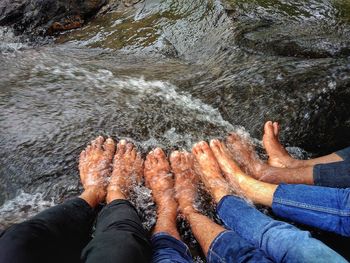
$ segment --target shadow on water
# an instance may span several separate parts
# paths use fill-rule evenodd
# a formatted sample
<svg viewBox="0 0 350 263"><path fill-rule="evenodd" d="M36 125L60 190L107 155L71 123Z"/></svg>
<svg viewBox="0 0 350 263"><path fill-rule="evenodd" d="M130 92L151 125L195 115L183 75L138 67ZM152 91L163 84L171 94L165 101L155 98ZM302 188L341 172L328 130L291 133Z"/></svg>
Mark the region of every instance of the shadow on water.
<svg viewBox="0 0 350 263"><path fill-rule="evenodd" d="M88 141L100 134L118 139L129 138L145 153L153 147L160 146L168 151L179 148L189 150L194 142L223 136L230 131L244 128L255 138L260 138L263 122L269 119L281 121L283 128L282 140L288 145L300 147L312 155L333 151L350 144L350 67L349 58L350 52L349 33L350 5L348 1L281 1L277 0L263 1L164 1L146 0L128 8L117 2L102 10L95 20L80 29L61 35L53 44L38 46L21 41L4 28L0 31L0 205L0 228L22 220L43 209L77 194L81 190L78 182L77 157ZM154 222L154 209L146 191L140 191L144 199L134 200L145 214L147 222Z"/></svg>

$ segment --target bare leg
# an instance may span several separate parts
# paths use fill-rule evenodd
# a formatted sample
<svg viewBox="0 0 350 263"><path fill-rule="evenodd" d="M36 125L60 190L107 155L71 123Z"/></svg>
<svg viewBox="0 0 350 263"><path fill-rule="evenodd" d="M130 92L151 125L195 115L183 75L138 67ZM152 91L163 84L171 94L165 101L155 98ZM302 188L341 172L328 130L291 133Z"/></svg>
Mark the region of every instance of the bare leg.
<svg viewBox="0 0 350 263"><path fill-rule="evenodd" d="M146 160L144 173L146 184L152 191L153 199L157 206L157 221L154 230L154 234L162 232L165 232L177 239L181 240L181 239L176 226L176 221L178 204L175 200L174 193L174 181L172 176L170 173L170 166L168 162L165 154L161 148L157 148L148 154Z"/></svg>
<svg viewBox="0 0 350 263"><path fill-rule="evenodd" d="M267 121L264 126L264 130L263 143L267 153L269 156L268 164L275 167L284 168L297 168L302 167L313 166L317 164L337 162L344 160L341 157L334 153L321 157L313 159L307 160L299 160L292 158L286 150L279 141L279 124L276 122L272 123L271 121Z"/></svg>
<svg viewBox="0 0 350 263"><path fill-rule="evenodd" d="M235 190L243 194L254 202L268 206L272 206L273 195L278 185L274 185L258 181L244 174L236 164L225 153L225 151L217 146L218 141L214 141L211 143L214 150L214 153L213 153L208 144L204 142L197 143L194 147L194 154L202 170L202 174L203 182L212 194L216 202L219 202L221 198L218 200L213 193L213 186L210 185L214 178L220 177L221 175L218 171L212 172L209 168L214 166L218 166L217 159L221 168L224 172L226 176L230 178L230 182ZM224 194L222 197L230 193L227 191L228 185L221 190ZM216 154L216 160L214 154Z"/></svg>
<svg viewBox="0 0 350 263"><path fill-rule="evenodd" d="M194 171L193 158L190 153L176 151L172 153L170 158L172 169L175 175L175 185L176 197L179 203L179 209L189 223L195 237L201 246L204 253L207 255L211 244L218 235L225 230L224 228L210 220L209 218L197 212L193 205L197 194L198 178Z"/></svg>
<svg viewBox="0 0 350 263"><path fill-rule="evenodd" d="M113 140L109 137L105 142L104 137L100 136L91 142L91 144L86 149L81 152L79 162L79 170L82 184L85 190L81 195L80 198L84 199L91 207L95 207L98 203L104 201L106 194L106 187L108 183L108 177L111 172L111 165L113 157L115 150L115 145Z"/></svg>
<svg viewBox="0 0 350 263"><path fill-rule="evenodd" d="M114 157L113 166L113 170L107 190L108 190L106 201L109 203L117 199L126 199L129 195L131 188L137 184L140 180L142 175L143 169L143 161L140 154L136 150L132 143L128 143L124 140L121 140L117 146L117 150Z"/></svg>
<svg viewBox="0 0 350 263"><path fill-rule="evenodd" d="M311 185L314 184L313 171L313 166L302 167L296 168L283 168L273 167L267 164L260 160L255 151L252 145L236 134L231 134L226 141L227 148L231 155L234 160L238 163L241 168L243 168L245 173L250 175L259 180L270 183L278 184L282 183L295 184L307 184Z"/></svg>

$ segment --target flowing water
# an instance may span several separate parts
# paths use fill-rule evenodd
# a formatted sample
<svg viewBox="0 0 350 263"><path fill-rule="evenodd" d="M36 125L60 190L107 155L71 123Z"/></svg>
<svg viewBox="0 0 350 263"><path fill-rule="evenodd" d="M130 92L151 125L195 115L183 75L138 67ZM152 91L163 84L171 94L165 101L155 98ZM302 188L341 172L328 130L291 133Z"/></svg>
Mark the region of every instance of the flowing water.
<svg viewBox="0 0 350 263"><path fill-rule="evenodd" d="M100 134L118 139L126 138L132 141L145 153L156 145L169 151L176 149L190 150L192 144L198 141L223 136L230 131L246 129L258 145L263 122L270 119L281 121L283 129L282 139L300 157L327 152L350 145L350 26L350 5L348 1L324 0L293 1L281 0L229 1L223 2L211 0L172 1L147 0L127 8L116 1L100 12L99 16L83 28L62 35L55 39L38 39L35 43L27 41L25 36L14 36L9 28L0 28L0 229L23 220L41 210L78 194L81 189L78 178L77 161L79 153L91 139ZM154 220L154 209L150 200L150 193L141 188L135 201L145 215L145 225L150 228Z"/></svg>

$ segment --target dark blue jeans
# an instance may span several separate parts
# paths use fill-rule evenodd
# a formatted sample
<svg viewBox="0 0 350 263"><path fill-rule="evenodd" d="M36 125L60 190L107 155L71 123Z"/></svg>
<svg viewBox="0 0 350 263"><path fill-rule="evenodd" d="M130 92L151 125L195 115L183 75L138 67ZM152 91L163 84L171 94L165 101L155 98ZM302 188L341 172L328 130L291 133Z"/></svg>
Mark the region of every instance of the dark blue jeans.
<svg viewBox="0 0 350 263"><path fill-rule="evenodd" d="M220 202L217 207L218 215L227 228L231 229L255 247L261 250L270 258L275 262L323 262L327 263L332 262L347 262L344 258L318 240L312 238L309 232L300 230L293 226L284 222L274 220L259 211L240 198L233 196L226 196ZM231 262L229 259L221 262ZM222 246L227 246L227 244L222 244Z"/></svg>
<svg viewBox="0 0 350 263"><path fill-rule="evenodd" d="M335 153L344 160L343 161L326 164L321 164L315 165L313 170L314 184L318 186L322 186L340 188L345 188L350 187L350 147L349 147Z"/></svg>
<svg viewBox="0 0 350 263"><path fill-rule="evenodd" d="M153 235L151 239L152 247L153 251L152 262L163 263L169 263L173 262L176 263L180 263L193 262L191 254L186 244L180 240L177 239L164 232Z"/></svg>
<svg viewBox="0 0 350 263"><path fill-rule="evenodd" d="M344 189L340 189L316 186L298 185L279 185L274 195L272 207L274 213L279 216L289 220L332 232L349 237L350 235L350 188Z"/></svg>
<svg viewBox="0 0 350 263"><path fill-rule="evenodd" d="M226 196L220 202L217 207L218 215L228 229L219 234L211 244L207 257L207 262L260 262L258 263L272 262L348 262L346 260L321 242L311 237L310 233L306 231L302 231L291 225L283 222L274 220L260 212L240 198L232 196ZM153 249L153 262L163 262L161 263L176 262L183 263L188 262L192 262L187 246L182 242L164 233L156 234L152 239Z"/></svg>
<svg viewBox="0 0 350 263"><path fill-rule="evenodd" d="M272 263L271 259L268 259L264 252L256 248L233 231L226 230L219 234L211 244L207 257L207 261L211 263L232 262L266 263ZM166 233L157 233L152 237L153 255L152 262L157 263L192 263L193 261L189 249L186 244Z"/></svg>
<svg viewBox="0 0 350 263"><path fill-rule="evenodd" d="M219 234L216 238L211 245L207 256L207 260L209 263L213 262L217 263L228 262L236 262L241 263L246 262L253 263L271 263L273 262L264 252L247 241L240 236L235 232L231 230L227 230Z"/></svg>

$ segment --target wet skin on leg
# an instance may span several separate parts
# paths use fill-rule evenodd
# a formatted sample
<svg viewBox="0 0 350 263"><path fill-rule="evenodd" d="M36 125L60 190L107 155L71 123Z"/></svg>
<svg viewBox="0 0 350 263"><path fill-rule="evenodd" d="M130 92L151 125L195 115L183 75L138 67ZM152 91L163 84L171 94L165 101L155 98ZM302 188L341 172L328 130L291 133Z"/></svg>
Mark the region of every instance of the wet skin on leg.
<svg viewBox="0 0 350 263"><path fill-rule="evenodd" d="M257 155L253 146L245 139L234 133L233 133L228 136L226 140L226 144L228 151L232 157L239 165L243 169L245 173L250 175L259 180L269 183L277 184L281 183L298 184L307 184L311 185L314 184L313 171L313 166L294 168L280 168L271 166L259 159Z"/></svg>
<svg viewBox="0 0 350 263"><path fill-rule="evenodd" d="M113 165L113 170L107 190L107 195L106 199L107 203L109 203L117 199L125 199L129 196L131 189L139 183L142 177L143 169L143 160L140 153L136 149L132 143L127 143L127 140L122 140L118 143L116 152L114 156Z"/></svg>
<svg viewBox="0 0 350 263"><path fill-rule="evenodd" d="M84 192L80 196L80 198L84 199L91 207L95 207L100 202L104 201L106 194L106 187L108 183L108 177L111 172L111 165L113 157L115 150L115 145L114 141L109 137L106 141L101 135L91 142L91 144L86 149L81 152L79 160L79 169L81 181L84 188Z"/></svg>
<svg viewBox="0 0 350 263"><path fill-rule="evenodd" d="M262 204L267 206L271 206L273 199L273 195L276 189L277 189L277 185L267 183L259 181L251 177L246 175L232 159L223 143L218 140L212 140L210 143L210 148L205 147L205 153L209 155L212 153L214 154L216 159L211 162L217 161L221 169L229 180L230 185L232 186L235 192L242 195L251 200L255 203Z"/></svg>
<svg viewBox="0 0 350 263"><path fill-rule="evenodd" d="M207 217L201 214L195 209L194 204L197 193L198 183L199 179L194 170L194 163L193 156L187 152L182 152L176 151L172 153L170 158L172 170L175 176L175 189L176 195L179 205L179 211L189 223L192 231L195 237L199 243L205 255L207 255L211 244L219 234L225 230L223 227L215 223Z"/></svg>
<svg viewBox="0 0 350 263"><path fill-rule="evenodd" d="M154 234L165 232L177 239L181 241L181 239L176 226L176 221L178 205L175 199L174 192L174 180L170 171L170 166L165 154L162 149L157 148L148 154L145 163L144 174L146 185L148 188L152 190L152 195L155 203L157 207L157 221L153 233Z"/></svg>
<svg viewBox="0 0 350 263"><path fill-rule="evenodd" d="M302 167L313 166L317 164L322 164L327 163L338 162L343 160L341 157L334 153L328 155L313 159L305 160L299 160L292 158L286 150L281 144L279 140L279 135L280 127L278 123L269 121L265 123L264 128L263 143L266 151L269 157L268 164L274 167L283 168L298 168Z"/></svg>

